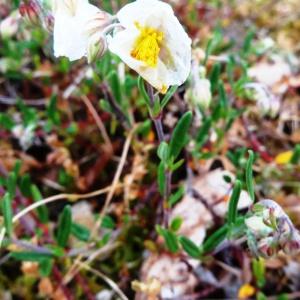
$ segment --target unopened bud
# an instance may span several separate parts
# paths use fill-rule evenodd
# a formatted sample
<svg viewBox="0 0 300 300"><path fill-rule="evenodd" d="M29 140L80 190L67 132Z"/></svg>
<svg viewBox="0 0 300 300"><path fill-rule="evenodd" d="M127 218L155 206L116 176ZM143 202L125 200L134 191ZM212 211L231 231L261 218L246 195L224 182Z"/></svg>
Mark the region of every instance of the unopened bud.
<svg viewBox="0 0 300 300"><path fill-rule="evenodd" d="M20 4L19 9L21 15L28 23L36 25L40 24L40 18L42 14L41 8L39 4L34 0L30 0L25 3L24 2Z"/></svg>
<svg viewBox="0 0 300 300"><path fill-rule="evenodd" d="M0 35L4 38L9 38L13 36L17 33L19 24L19 15L17 11L14 11L6 18L4 20L0 22Z"/></svg>
<svg viewBox="0 0 300 300"><path fill-rule="evenodd" d="M99 34L95 34L89 38L87 50L87 55L88 63L91 63L102 57L105 53L107 49L107 44L106 37L103 35Z"/></svg>
<svg viewBox="0 0 300 300"><path fill-rule="evenodd" d="M187 101L188 101L193 105L198 105L202 107L203 109L207 109L210 105L212 97L211 90L211 84L209 80L205 78L205 74L206 72L204 67L200 66L200 68L194 61L192 68L191 77L191 81L190 86L186 93L185 97Z"/></svg>

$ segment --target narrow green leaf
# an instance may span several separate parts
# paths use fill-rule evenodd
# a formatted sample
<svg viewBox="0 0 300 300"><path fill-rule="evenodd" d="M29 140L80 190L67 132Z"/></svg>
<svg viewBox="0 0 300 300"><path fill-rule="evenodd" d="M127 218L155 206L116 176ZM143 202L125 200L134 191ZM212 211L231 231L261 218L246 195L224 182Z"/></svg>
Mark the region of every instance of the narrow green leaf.
<svg viewBox="0 0 300 300"><path fill-rule="evenodd" d="M11 197L9 193L6 193L2 199L2 211L4 218L4 225L7 233L9 237L11 236L13 229L13 222L12 224L13 215L12 208Z"/></svg>
<svg viewBox="0 0 300 300"><path fill-rule="evenodd" d="M10 173L9 174L7 178L7 189L9 194L12 200L13 199L14 199L16 191L17 179L16 173L12 172Z"/></svg>
<svg viewBox="0 0 300 300"><path fill-rule="evenodd" d="M172 220L170 225L170 229L174 232L177 232L180 228L183 222L183 219L179 216L178 216L173 219Z"/></svg>
<svg viewBox="0 0 300 300"><path fill-rule="evenodd" d="M61 214L60 213L57 231L57 241L59 246L61 247L65 247L67 244L69 236L71 231L72 221L72 216L71 209L70 205L66 205L68 206L65 206Z"/></svg>
<svg viewBox="0 0 300 300"><path fill-rule="evenodd" d="M161 102L161 107L162 109L166 106L173 96L177 90L178 88L178 86L172 86L167 92Z"/></svg>
<svg viewBox="0 0 300 300"><path fill-rule="evenodd" d="M53 244L50 244L46 246L51 250L53 256L59 257L63 257L65 254L65 250L61 247L57 245Z"/></svg>
<svg viewBox="0 0 300 300"><path fill-rule="evenodd" d="M159 146L157 152L158 157L162 160L161 161L165 162L166 164L168 157L168 145L167 143L163 141Z"/></svg>
<svg viewBox="0 0 300 300"><path fill-rule="evenodd" d="M156 226L156 229L159 234L162 235L165 241L167 249L172 253L174 253L178 252L179 248L178 240L175 234L172 232L166 229L161 227L159 226L160 225Z"/></svg>
<svg viewBox="0 0 300 300"><path fill-rule="evenodd" d="M157 96L155 96L154 99L154 104L151 109L151 114L153 118L157 118L161 113L162 110L160 102L160 98Z"/></svg>
<svg viewBox="0 0 300 300"><path fill-rule="evenodd" d="M241 191L241 182L238 180L236 180L233 190L232 194L229 201L228 218L228 224L235 224L237 217L237 211L238 203Z"/></svg>
<svg viewBox="0 0 300 300"><path fill-rule="evenodd" d="M255 36L255 31L252 27L247 33L244 41L242 49L243 49L244 54L248 54L251 49L252 41Z"/></svg>
<svg viewBox="0 0 300 300"><path fill-rule="evenodd" d="M19 175L22 164L22 161L18 159L15 164L14 169L13 167L13 172L16 176L17 178L18 176Z"/></svg>
<svg viewBox="0 0 300 300"><path fill-rule="evenodd" d="M151 119L150 121L149 119L145 121L138 126L137 131L136 129L137 134L140 134L144 136L147 136L150 132L152 125Z"/></svg>
<svg viewBox="0 0 300 300"><path fill-rule="evenodd" d="M35 252L27 251L23 251L21 252L11 252L10 255L11 257L21 261L27 261L40 262L43 260L51 258L52 256L51 254Z"/></svg>
<svg viewBox="0 0 300 300"><path fill-rule="evenodd" d="M60 115L59 111L57 107L57 97L56 95L52 95L50 99L50 101L47 107L47 115L49 120L55 125L60 125Z"/></svg>
<svg viewBox="0 0 300 300"><path fill-rule="evenodd" d="M225 89L223 81L220 81L218 87L218 89L220 100L221 105L223 109L228 106L228 99Z"/></svg>
<svg viewBox="0 0 300 300"><path fill-rule="evenodd" d="M294 152L293 150L293 154L290 161L293 164L297 164L300 160L300 144L297 144L295 147Z"/></svg>
<svg viewBox="0 0 300 300"><path fill-rule="evenodd" d="M39 261L39 271L42 277L48 277L51 273L53 264L53 260L49 258L44 258Z"/></svg>
<svg viewBox="0 0 300 300"><path fill-rule="evenodd" d="M177 124L174 130L170 141L169 148L169 158L171 158L174 160L176 160L186 143L188 130L190 126L192 119L192 113L188 110L181 118Z"/></svg>
<svg viewBox="0 0 300 300"><path fill-rule="evenodd" d="M179 241L186 253L190 255L190 256L194 258L198 258L201 256L201 252L199 247L191 240L188 238L184 236L180 236L179 239Z"/></svg>
<svg viewBox="0 0 300 300"><path fill-rule="evenodd" d="M246 164L246 183L249 194L253 202L255 199L254 185L253 178L253 172L252 168L254 159L254 154L252 150L249 150L248 153L249 153L249 157Z"/></svg>
<svg viewBox="0 0 300 300"><path fill-rule="evenodd" d="M213 67L211 72L210 75L211 88L212 92L215 92L217 87L218 87L219 80L221 69L221 64L219 63L215 63Z"/></svg>
<svg viewBox="0 0 300 300"><path fill-rule="evenodd" d="M255 257L252 261L252 265L253 273L255 277L257 284L262 289L266 282L265 275L265 260L261 257L257 259Z"/></svg>
<svg viewBox="0 0 300 300"><path fill-rule="evenodd" d="M203 121L202 125L199 130L196 138L197 144L198 147L202 147L207 140L209 136L209 131L212 125L212 121L210 117L208 117Z"/></svg>
<svg viewBox="0 0 300 300"><path fill-rule="evenodd" d="M100 241L101 246L105 246L109 241L111 237L111 234L112 233L108 232L104 234L101 240L101 243Z"/></svg>
<svg viewBox="0 0 300 300"><path fill-rule="evenodd" d="M170 171L173 172L183 165L185 161L186 160L182 159L176 162L176 163L171 165L169 168Z"/></svg>
<svg viewBox="0 0 300 300"><path fill-rule="evenodd" d="M290 298L288 294L284 293L279 295L278 296L276 300L290 300Z"/></svg>
<svg viewBox="0 0 300 300"><path fill-rule="evenodd" d="M37 211L38 216L40 221L44 224L46 224L47 223L49 219L48 214L48 210L46 206L45 205L41 205L43 206L40 206L36 209ZM31 194L34 201L37 202L43 199L43 198L38 187L36 185L32 184L30 188Z"/></svg>
<svg viewBox="0 0 300 300"><path fill-rule="evenodd" d="M268 298L267 297L263 292L259 291L256 295L256 300L267 300Z"/></svg>
<svg viewBox="0 0 300 300"><path fill-rule="evenodd" d="M107 215L103 217L101 225L102 228L110 229L114 229L115 227L115 222L112 217L111 217L108 215Z"/></svg>
<svg viewBox="0 0 300 300"><path fill-rule="evenodd" d="M178 252L179 248L178 241L176 236L173 232L165 230L164 237L166 244L167 247L170 252L174 253Z"/></svg>
<svg viewBox="0 0 300 300"><path fill-rule="evenodd" d="M82 241L88 242L87 241L89 240L90 236L90 230L84 226L80 224L74 223L72 223L71 232L76 238Z"/></svg>
<svg viewBox="0 0 300 300"><path fill-rule="evenodd" d="M21 177L19 187L21 192L24 196L29 198L30 196L31 198L31 191L29 187L31 186L31 180L29 174L25 174Z"/></svg>
<svg viewBox="0 0 300 300"><path fill-rule="evenodd" d="M175 193L171 194L171 197L170 195L168 203L169 207L170 207L174 206L182 197L184 195L185 189L182 185Z"/></svg>
<svg viewBox="0 0 300 300"><path fill-rule="evenodd" d="M226 224L224 225L213 233L207 238L203 244L201 251L204 255L205 254L212 251L226 238L228 231L228 225Z"/></svg>
<svg viewBox="0 0 300 300"><path fill-rule="evenodd" d="M166 182L165 169L164 164L165 163L161 162L158 167L157 171L157 175L158 185L159 191L161 195L164 195L165 188Z"/></svg>
<svg viewBox="0 0 300 300"><path fill-rule="evenodd" d="M112 70L107 77L108 80L110 84L111 90L116 100L119 104L122 104L122 90L121 85L118 74L117 73L115 70Z"/></svg>
<svg viewBox="0 0 300 300"><path fill-rule="evenodd" d="M2 127L7 130L11 130L15 125L15 123L13 119L5 113L0 113L0 128Z"/></svg>
<svg viewBox="0 0 300 300"><path fill-rule="evenodd" d="M139 91L141 94L144 100L148 106L150 105L150 101L149 96L145 88L144 81L142 77L140 75L138 78L138 87Z"/></svg>

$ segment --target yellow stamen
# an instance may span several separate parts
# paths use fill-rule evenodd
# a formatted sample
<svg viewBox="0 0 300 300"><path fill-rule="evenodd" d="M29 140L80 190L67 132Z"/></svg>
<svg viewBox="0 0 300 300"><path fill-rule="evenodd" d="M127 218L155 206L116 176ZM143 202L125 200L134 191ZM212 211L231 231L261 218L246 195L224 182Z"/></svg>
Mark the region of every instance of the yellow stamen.
<svg viewBox="0 0 300 300"><path fill-rule="evenodd" d="M158 30L150 27L142 27L137 21L135 24L138 29L139 29L140 33L135 43L134 49L131 52L131 56L136 59L145 63L150 67L156 67L161 47L161 43L163 39L164 34Z"/></svg>

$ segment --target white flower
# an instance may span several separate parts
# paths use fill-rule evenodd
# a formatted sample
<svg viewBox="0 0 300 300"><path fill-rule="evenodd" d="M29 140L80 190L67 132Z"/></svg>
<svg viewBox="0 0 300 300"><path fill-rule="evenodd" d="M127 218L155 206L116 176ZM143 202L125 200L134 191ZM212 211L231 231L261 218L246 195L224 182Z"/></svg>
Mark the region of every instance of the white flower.
<svg viewBox="0 0 300 300"><path fill-rule="evenodd" d="M103 25L108 21L109 15L101 11L96 7L88 2L88 0L54 0L54 53L56 57L65 56L72 60L76 60L86 55L88 50L89 40L96 30L91 28L91 23L97 29L99 29L99 22Z"/></svg>
<svg viewBox="0 0 300 300"><path fill-rule="evenodd" d="M116 33L109 44L109 49L123 60L129 67L133 69L155 88L164 94L170 85L180 85L186 80L190 72L191 60L191 41L175 16L170 5L157 0L138 0L128 4L118 12L117 16L121 25L125 29Z"/></svg>

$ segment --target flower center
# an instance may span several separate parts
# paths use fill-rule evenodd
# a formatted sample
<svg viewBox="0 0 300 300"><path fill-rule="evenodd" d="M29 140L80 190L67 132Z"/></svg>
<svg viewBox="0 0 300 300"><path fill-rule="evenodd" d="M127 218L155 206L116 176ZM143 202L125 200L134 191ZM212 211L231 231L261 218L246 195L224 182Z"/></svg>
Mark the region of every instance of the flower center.
<svg viewBox="0 0 300 300"><path fill-rule="evenodd" d="M136 59L145 63L150 67L154 67L158 65L157 64L159 54L164 34L156 29L149 27L145 27L141 26L137 21L135 24L139 30L140 34L136 40L134 48L131 52L131 56Z"/></svg>

